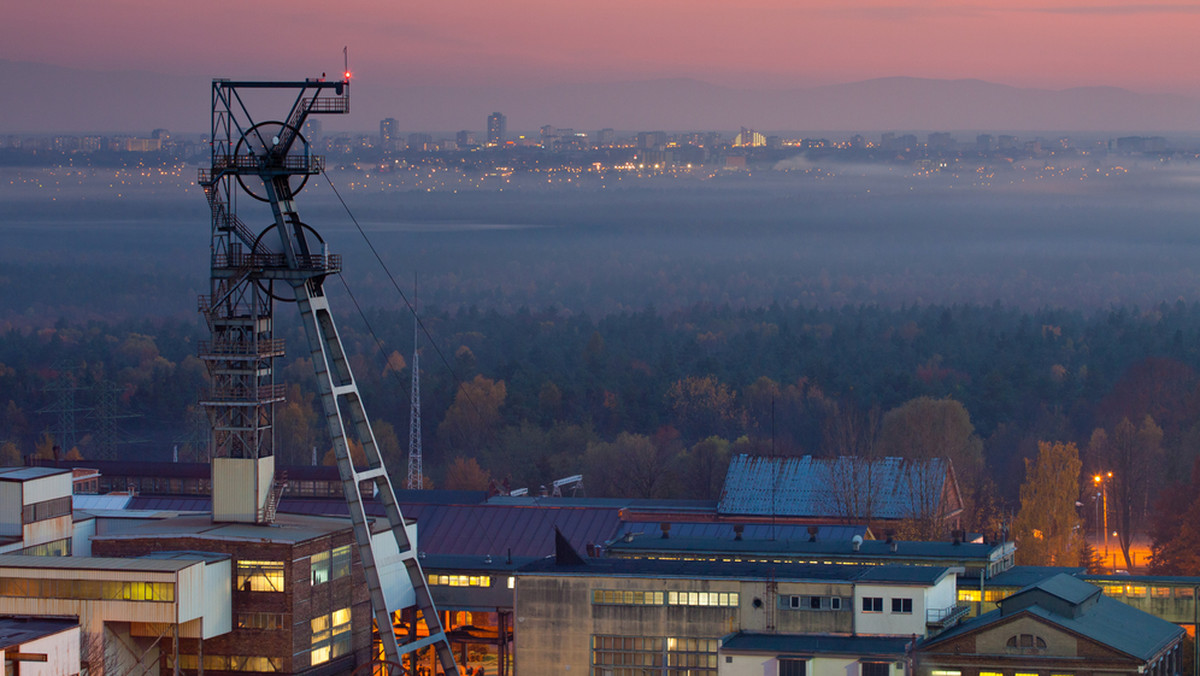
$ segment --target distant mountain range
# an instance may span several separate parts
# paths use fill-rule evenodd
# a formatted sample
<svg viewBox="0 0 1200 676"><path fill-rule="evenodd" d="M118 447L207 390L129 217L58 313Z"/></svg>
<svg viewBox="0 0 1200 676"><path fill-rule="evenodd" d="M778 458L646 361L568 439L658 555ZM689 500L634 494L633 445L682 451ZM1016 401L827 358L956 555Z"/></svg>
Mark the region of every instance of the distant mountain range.
<svg viewBox="0 0 1200 676"><path fill-rule="evenodd" d="M1125 133L1200 132L1200 101L1182 96L1138 93L1118 88L1096 87L1049 90L1014 87L977 80L945 80L893 77L844 84L788 90L735 89L686 78L591 84L552 85L536 88L431 86L413 87L383 86L356 80L350 118L326 121L329 129L375 130L381 118L396 117L405 131L483 130L488 113L504 111L511 131L534 130L544 124L590 132L606 127L622 130L735 130L743 125L761 131L852 131L910 130L1067 131ZM8 94L0 115L0 133L61 132L144 132L161 127L180 132L200 132L209 129L210 79L137 72L96 72L0 59L0 86ZM266 116L281 116L283 112L265 111Z"/></svg>

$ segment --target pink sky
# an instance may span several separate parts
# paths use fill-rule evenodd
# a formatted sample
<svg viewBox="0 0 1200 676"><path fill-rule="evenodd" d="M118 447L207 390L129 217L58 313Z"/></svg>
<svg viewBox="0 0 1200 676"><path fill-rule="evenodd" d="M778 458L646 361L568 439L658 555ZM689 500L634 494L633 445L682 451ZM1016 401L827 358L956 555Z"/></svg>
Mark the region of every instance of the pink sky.
<svg viewBox="0 0 1200 676"><path fill-rule="evenodd" d="M341 47L348 44L355 75L391 84L537 84L687 76L721 84L788 87L897 76L976 78L1013 85L1055 88L1108 84L1146 92L1176 92L1200 96L1200 3L1084 0L881 1L825 0L514 0L443 0L411 3L392 0L259 0L247 1L79 0L16 0L0 24L0 58L93 69L145 70L173 74L289 78L340 69Z"/></svg>

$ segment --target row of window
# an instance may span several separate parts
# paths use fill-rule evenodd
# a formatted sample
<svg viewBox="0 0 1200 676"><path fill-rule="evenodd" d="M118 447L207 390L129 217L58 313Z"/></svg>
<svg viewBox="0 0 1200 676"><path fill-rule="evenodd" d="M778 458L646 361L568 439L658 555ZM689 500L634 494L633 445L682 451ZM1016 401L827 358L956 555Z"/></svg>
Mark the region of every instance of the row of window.
<svg viewBox="0 0 1200 676"><path fill-rule="evenodd" d="M284 615L280 613L254 612L237 614L237 628L242 629L276 630L284 627Z"/></svg>
<svg viewBox="0 0 1200 676"><path fill-rule="evenodd" d="M491 576L445 575L438 575L428 575L428 584L433 585L459 587L491 587Z"/></svg>
<svg viewBox="0 0 1200 676"><path fill-rule="evenodd" d="M350 574L351 566L351 554L350 545L345 545L334 549L315 553L310 558L311 585L315 586Z"/></svg>
<svg viewBox="0 0 1200 676"><path fill-rule="evenodd" d="M283 561L251 560L238 560L236 567L236 589L242 591L265 592L284 592L284 565Z"/></svg>
<svg viewBox="0 0 1200 676"><path fill-rule="evenodd" d="M660 605L714 607L737 607L739 602L739 592L701 592L606 590L593 590L592 597L593 604L612 605Z"/></svg>
<svg viewBox="0 0 1200 676"><path fill-rule="evenodd" d="M204 670L242 671L253 672L283 672L283 659L278 657L250 656L234 656L205 654L203 660ZM179 667L184 670L199 670L199 661L197 655L182 654L179 658ZM174 656L168 655L166 659L168 668L174 669Z"/></svg>
<svg viewBox="0 0 1200 676"><path fill-rule="evenodd" d="M779 658L778 663L778 676L806 676L808 660L796 658ZM891 662L869 661L864 661L859 663L860 672L859 676L890 676Z"/></svg>
<svg viewBox="0 0 1200 676"><path fill-rule="evenodd" d="M712 639L669 637L611 636L594 635L593 640L592 673L604 676L623 674L629 676L639 676L652 669L655 674L702 676L716 674L718 640Z"/></svg>
<svg viewBox="0 0 1200 676"><path fill-rule="evenodd" d="M348 607L334 611L330 614L316 617L309 622L312 634L311 649L311 664L315 666L349 653L351 646L351 635L350 631L351 611Z"/></svg>
<svg viewBox="0 0 1200 676"><path fill-rule="evenodd" d="M894 614L912 614L913 610L913 600L910 598L891 598L891 612ZM862 611L865 613L882 613L884 606L883 597L862 597Z"/></svg>
<svg viewBox="0 0 1200 676"><path fill-rule="evenodd" d="M164 582L152 582L44 579L6 578L0 580L0 596L13 597L94 600L114 600L174 602L175 590L174 583Z"/></svg>
<svg viewBox="0 0 1200 676"><path fill-rule="evenodd" d="M1166 598L1193 599L1195 590L1191 587L1165 587L1133 585L1101 585L1105 595L1111 598L1129 597L1134 598ZM987 589L982 592L977 589L967 589L959 588L958 593L958 600L964 602L975 602L984 601L994 603L1002 600L1012 593L1012 590L998 589Z"/></svg>
<svg viewBox="0 0 1200 676"><path fill-rule="evenodd" d="M783 607L798 610L841 610L843 607L843 598L835 596L798 596L794 595L789 597L782 597L781 603Z"/></svg>
<svg viewBox="0 0 1200 676"><path fill-rule="evenodd" d="M19 552L23 555L36 556L70 556L72 552L72 546L70 537L50 542L24 548Z"/></svg>
<svg viewBox="0 0 1200 676"><path fill-rule="evenodd" d="M65 496L22 506L22 524L28 524L72 514L72 496Z"/></svg>

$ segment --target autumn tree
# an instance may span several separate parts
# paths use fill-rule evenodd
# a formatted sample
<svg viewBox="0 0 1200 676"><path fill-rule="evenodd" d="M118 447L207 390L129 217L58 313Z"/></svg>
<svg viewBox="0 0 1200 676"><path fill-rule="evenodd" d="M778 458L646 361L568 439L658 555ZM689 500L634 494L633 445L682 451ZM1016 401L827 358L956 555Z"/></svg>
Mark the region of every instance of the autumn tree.
<svg viewBox="0 0 1200 676"><path fill-rule="evenodd" d="M883 417L878 441L882 455L915 459L944 458L951 461L960 481L971 484L982 469L982 444L975 431L966 408L959 402L951 398L937 399L930 397L919 397L887 412Z"/></svg>
<svg viewBox="0 0 1200 676"><path fill-rule="evenodd" d="M1127 567L1133 567L1130 549L1133 540L1142 529L1150 498L1150 490L1157 475L1156 470L1161 453L1162 431L1151 416L1146 416L1137 428L1126 418L1121 420L1109 435L1103 428L1094 431L1088 446L1089 459L1098 470L1111 471L1113 476L1109 484L1109 498L1115 520L1118 539Z"/></svg>
<svg viewBox="0 0 1200 676"><path fill-rule="evenodd" d="M1152 574L1187 576L1200 575L1200 495L1200 457L1194 463L1189 481L1173 482L1158 492L1148 524L1148 531L1152 541L1149 569Z"/></svg>
<svg viewBox="0 0 1200 676"><path fill-rule="evenodd" d="M711 437L699 442L676 457L677 474L680 478L682 498L714 500L719 498L730 461L730 443L718 437Z"/></svg>
<svg viewBox="0 0 1200 676"><path fill-rule="evenodd" d="M20 451L17 445L11 441L5 441L0 446L0 465L7 467L19 466L23 463Z"/></svg>
<svg viewBox="0 0 1200 676"><path fill-rule="evenodd" d="M474 456L491 444L502 420L500 410L505 402L507 391L504 381L494 381L478 374L472 381L460 383L454 400L437 429L437 437L444 452L456 451Z"/></svg>
<svg viewBox="0 0 1200 676"><path fill-rule="evenodd" d="M588 445L585 464L587 469L585 473L589 494L610 497L661 498L669 495L671 488L670 458L647 436L623 432L612 442L595 442Z"/></svg>
<svg viewBox="0 0 1200 676"><path fill-rule="evenodd" d="M1040 442L1036 461L1026 460L1026 478L1020 489L1020 509L1013 524L1014 536L1019 545L1018 556L1022 565L1058 566L1085 565L1081 524L1076 505L1080 492L1080 477L1082 466L1077 447L1072 443L1056 443Z"/></svg>
<svg viewBox="0 0 1200 676"><path fill-rule="evenodd" d="M683 430L690 438L704 438L714 435L726 435L733 430L741 415L736 403L734 391L714 376L710 375L704 377L692 376L674 382L667 391L667 402L679 429Z"/></svg>
<svg viewBox="0 0 1200 676"><path fill-rule="evenodd" d="M449 490L486 490L491 479L489 475L478 463L475 459L459 456L454 459L447 468L445 479L445 488Z"/></svg>

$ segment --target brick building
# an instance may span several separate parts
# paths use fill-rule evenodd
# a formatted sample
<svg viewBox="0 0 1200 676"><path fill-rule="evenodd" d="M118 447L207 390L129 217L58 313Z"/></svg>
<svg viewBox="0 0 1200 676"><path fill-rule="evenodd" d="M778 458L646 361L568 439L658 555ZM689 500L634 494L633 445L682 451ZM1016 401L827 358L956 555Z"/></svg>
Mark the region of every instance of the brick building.
<svg viewBox="0 0 1200 676"><path fill-rule="evenodd" d="M196 670L202 660L205 674L268 672L320 675L346 672L370 659L372 622L371 604L350 525L345 519L285 514L279 514L273 527L234 523L214 523L209 515L183 516L145 523L122 533L96 536L92 545L95 556L136 557L161 552L195 550L226 554L232 558L232 632L201 642L194 639L180 639L180 666L185 670ZM172 673L175 657L168 652L162 662L163 674Z"/></svg>

